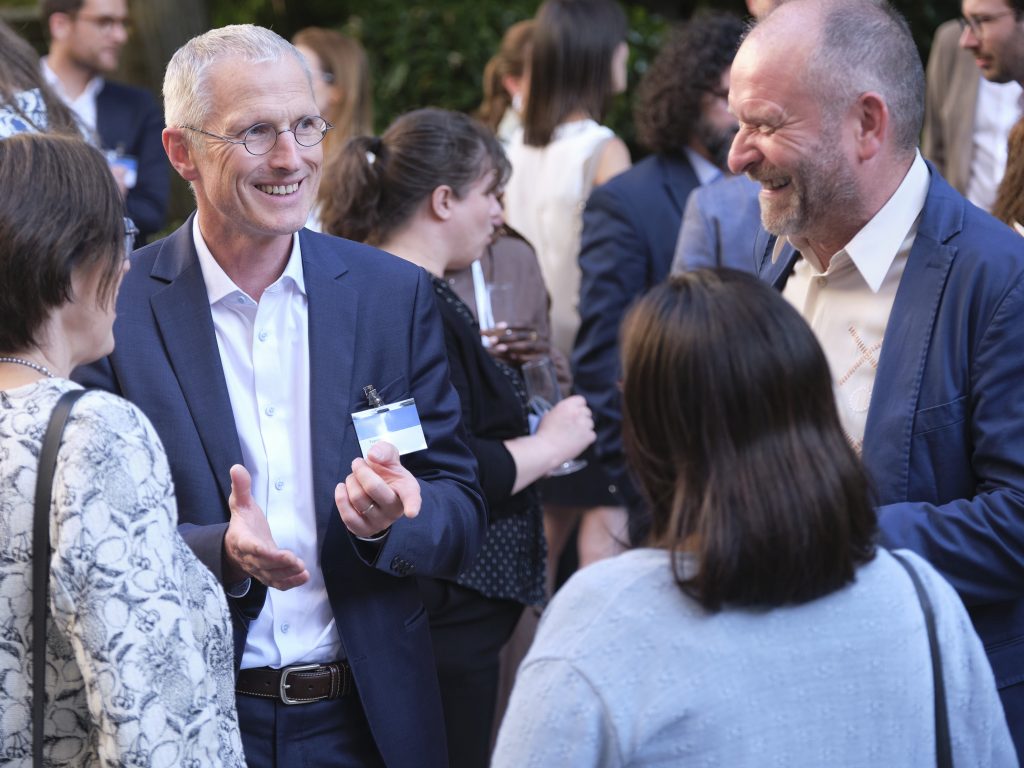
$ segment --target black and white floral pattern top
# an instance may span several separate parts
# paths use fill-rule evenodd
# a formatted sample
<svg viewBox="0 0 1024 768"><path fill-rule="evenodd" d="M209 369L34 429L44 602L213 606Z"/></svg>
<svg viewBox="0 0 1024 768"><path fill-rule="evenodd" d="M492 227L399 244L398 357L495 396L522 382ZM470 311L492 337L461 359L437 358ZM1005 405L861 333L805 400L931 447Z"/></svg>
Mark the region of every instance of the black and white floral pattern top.
<svg viewBox="0 0 1024 768"><path fill-rule="evenodd" d="M75 404L60 449L54 483L50 523L51 549L47 642L45 754L46 764L76 766L244 766L233 693L231 626L224 595L214 576L198 561L176 531L177 515L167 459L153 427L141 412L126 401L104 392L90 392ZM32 522L34 494L41 440L58 397L78 385L63 379L49 379L0 393L0 764L19 766L31 765Z"/></svg>

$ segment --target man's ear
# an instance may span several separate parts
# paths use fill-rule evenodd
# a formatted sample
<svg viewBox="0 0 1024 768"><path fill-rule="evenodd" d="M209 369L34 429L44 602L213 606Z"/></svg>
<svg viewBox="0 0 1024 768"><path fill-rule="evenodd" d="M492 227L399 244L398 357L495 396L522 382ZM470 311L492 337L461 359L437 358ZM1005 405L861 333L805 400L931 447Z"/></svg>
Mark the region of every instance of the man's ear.
<svg viewBox="0 0 1024 768"><path fill-rule="evenodd" d="M432 192L429 200L431 213L438 219L443 221L447 220L451 217L453 206L455 199L454 192L450 186L446 185L442 185L435 188Z"/></svg>
<svg viewBox="0 0 1024 768"><path fill-rule="evenodd" d="M183 133L183 128L164 128L162 135L162 142L167 156L171 164L183 179L190 182L197 180L199 176L193 156L195 150L190 146Z"/></svg>
<svg viewBox="0 0 1024 768"><path fill-rule="evenodd" d="M858 160L867 161L877 156L892 138L890 134L890 118L887 105L882 97L878 93L869 91L860 95L853 107L854 135Z"/></svg>
<svg viewBox="0 0 1024 768"><path fill-rule="evenodd" d="M50 37L52 42L64 42L71 34L73 23L72 17L68 13L62 12L51 13L47 21Z"/></svg>

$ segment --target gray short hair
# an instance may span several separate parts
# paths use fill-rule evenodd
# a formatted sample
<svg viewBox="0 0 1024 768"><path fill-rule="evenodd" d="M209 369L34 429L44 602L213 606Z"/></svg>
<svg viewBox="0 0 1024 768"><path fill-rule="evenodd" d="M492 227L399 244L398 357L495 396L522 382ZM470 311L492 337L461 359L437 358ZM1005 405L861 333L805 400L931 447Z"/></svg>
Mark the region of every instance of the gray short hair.
<svg viewBox="0 0 1024 768"><path fill-rule="evenodd" d="M283 56L291 55L300 63L312 89L310 69L305 59L292 44L269 29L249 24L227 26L209 31L190 40L175 52L166 69L163 86L163 93L166 125L170 127L199 127L204 124L211 110L209 87L207 77L210 66L222 60L235 57L252 64L280 61Z"/></svg>
<svg viewBox="0 0 1024 768"><path fill-rule="evenodd" d="M825 105L835 104L833 111L845 108L865 92L872 91L881 95L889 110L894 147L900 152L909 153L916 149L923 123L925 83L923 66L907 22L886 0L831 0L823 10L822 38L810 58L805 77Z"/></svg>

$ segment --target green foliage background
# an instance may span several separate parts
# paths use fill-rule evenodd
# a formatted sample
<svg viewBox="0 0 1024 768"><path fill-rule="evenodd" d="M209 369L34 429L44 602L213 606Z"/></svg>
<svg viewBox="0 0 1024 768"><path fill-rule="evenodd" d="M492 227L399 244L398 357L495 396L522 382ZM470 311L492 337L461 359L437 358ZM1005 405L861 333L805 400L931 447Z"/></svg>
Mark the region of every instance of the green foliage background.
<svg viewBox="0 0 1024 768"><path fill-rule="evenodd" d="M498 47L502 33L510 24L533 15L540 0L347 0L211 0L212 25L251 21L269 26L287 37L307 24L339 28L362 42L370 58L374 89L376 130L382 131L393 118L407 110L430 105L471 112L479 104L483 66ZM631 104L634 87L651 61L672 23L685 19L700 7L746 14L744 0L691 1L651 0L624 4L630 18L630 90L614 102L606 122L634 149ZM921 2L894 0L911 25L925 58L935 28L940 22L959 14L959 0Z"/></svg>

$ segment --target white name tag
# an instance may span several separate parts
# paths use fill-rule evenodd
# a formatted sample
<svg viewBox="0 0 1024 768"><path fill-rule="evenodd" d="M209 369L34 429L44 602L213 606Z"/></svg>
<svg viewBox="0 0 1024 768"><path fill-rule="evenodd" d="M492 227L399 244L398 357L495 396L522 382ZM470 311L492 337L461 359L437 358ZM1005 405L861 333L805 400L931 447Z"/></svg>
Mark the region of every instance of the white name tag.
<svg viewBox="0 0 1024 768"><path fill-rule="evenodd" d="M368 409L351 414L362 453L365 458L370 448L379 441L386 441L395 446L401 455L426 449L427 445L414 399L410 398L405 400Z"/></svg>

